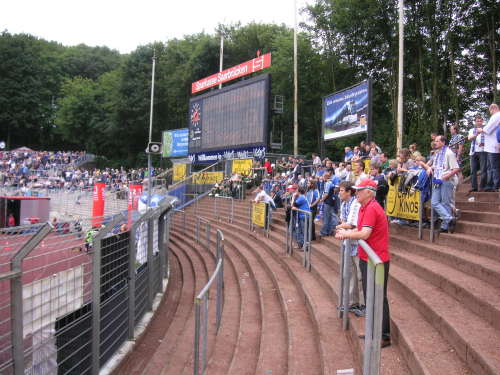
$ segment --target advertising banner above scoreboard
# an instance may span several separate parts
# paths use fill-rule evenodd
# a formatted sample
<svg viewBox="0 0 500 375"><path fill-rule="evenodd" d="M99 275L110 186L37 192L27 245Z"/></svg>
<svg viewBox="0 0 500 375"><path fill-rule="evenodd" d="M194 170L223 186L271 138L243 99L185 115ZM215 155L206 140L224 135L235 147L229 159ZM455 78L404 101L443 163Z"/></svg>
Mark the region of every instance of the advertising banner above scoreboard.
<svg viewBox="0 0 500 375"><path fill-rule="evenodd" d="M267 68L271 66L271 52L266 54L262 55L238 65L227 69L192 83L192 94L196 93L215 86L252 73Z"/></svg>

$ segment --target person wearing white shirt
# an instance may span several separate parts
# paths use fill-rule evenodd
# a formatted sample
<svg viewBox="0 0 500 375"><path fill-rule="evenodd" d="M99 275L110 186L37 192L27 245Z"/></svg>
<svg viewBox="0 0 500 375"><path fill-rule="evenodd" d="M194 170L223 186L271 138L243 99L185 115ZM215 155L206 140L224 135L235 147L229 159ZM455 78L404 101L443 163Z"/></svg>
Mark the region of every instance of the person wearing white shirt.
<svg viewBox="0 0 500 375"><path fill-rule="evenodd" d="M477 172L480 171L480 179L479 190L482 191L485 189L487 181L487 154L484 150L485 140L485 134L479 130L483 128L483 119L481 115L477 115L475 118L475 127L469 130L468 135L468 140L471 141L471 145L469 155L470 155L471 175L471 189L468 193L478 191Z"/></svg>
<svg viewBox="0 0 500 375"><path fill-rule="evenodd" d="M484 150L487 154L488 158L488 186L486 191L498 191L500 188L500 154L499 145L496 138L496 131L500 123L500 110L498 104L491 104L489 107L489 111L491 116L486 126L481 129L480 133L484 133L485 137Z"/></svg>

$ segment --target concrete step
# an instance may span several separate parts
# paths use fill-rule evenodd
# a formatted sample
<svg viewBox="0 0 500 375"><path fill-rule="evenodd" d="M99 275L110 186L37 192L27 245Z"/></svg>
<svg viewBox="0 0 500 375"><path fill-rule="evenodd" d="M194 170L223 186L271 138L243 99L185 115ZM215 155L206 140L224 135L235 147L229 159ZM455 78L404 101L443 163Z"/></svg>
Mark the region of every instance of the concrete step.
<svg viewBox="0 0 500 375"><path fill-rule="evenodd" d="M500 200L500 194L497 192L474 192L468 193L468 191L466 192L458 191L456 194L456 200L461 200L465 201L472 197L474 197L474 201L477 202L497 202L497 204Z"/></svg>
<svg viewBox="0 0 500 375"><path fill-rule="evenodd" d="M293 282L288 281L287 285L291 283L296 285L298 289L293 293L288 293L287 307L288 311L297 309L297 304L308 308L308 315L311 319L313 332L310 332L310 339L316 340L316 349L316 358L320 354L321 365L322 371L316 372L312 366L309 359L309 369L307 373L334 373L329 370L334 367L338 369L353 365L346 360L348 352L348 345L345 345L347 352L340 356L337 351L337 359L332 358L330 347L333 344L331 335L324 336L326 332L332 329L327 311L331 311L331 307L326 309L322 314L314 308L311 295L305 291L305 283L297 279L296 273L287 268L287 272L288 278L292 278ZM280 270L286 261L282 247L278 247L269 240L261 238L261 234L257 233L242 233L247 230L245 221L241 221L234 225L225 225L236 229L230 231L231 235L238 235L240 243L245 241L249 241L258 253L264 255L262 249L263 246L269 255L265 257L267 263L270 264L273 257ZM306 349L305 345L308 341L305 341L304 332L297 331L292 337L302 343L298 345ZM299 367L300 359L290 353L290 357L295 365ZM292 326L297 330L294 323L289 320L288 327ZM314 286L313 293L323 293ZM290 343L289 350L294 350L293 346L298 344ZM321 321L318 321L318 315L315 314L321 314ZM280 273L274 266L272 271ZM198 212L202 215L209 212ZM284 287L281 283L280 289ZM323 304L328 303L323 300ZM328 320L328 324L323 321ZM304 325L304 320L300 325ZM306 306L303 305L305 300ZM278 264L282 264L281 268ZM319 329L320 325L323 329ZM317 351L320 347L320 352Z"/></svg>
<svg viewBox="0 0 500 375"><path fill-rule="evenodd" d="M493 224L497 226L497 229L500 228L500 212L489 212L473 211L463 210L461 213L461 220L471 221L478 222Z"/></svg>
<svg viewBox="0 0 500 375"><path fill-rule="evenodd" d="M491 212L498 213L500 210L500 204L496 202L471 202L464 200L456 199L456 207L462 210L472 211L487 212Z"/></svg>
<svg viewBox="0 0 500 375"><path fill-rule="evenodd" d="M137 338L133 351L128 354L121 362L118 367L114 369L113 374L140 374L154 353L157 347L159 342L163 341L170 328L174 318L178 311L181 300L185 301L190 299L189 297L194 295L194 280L188 276L193 274L186 269L183 269L175 252L171 252L170 260L170 271L168 285L164 294L164 298L152 320L145 331Z"/></svg>
<svg viewBox="0 0 500 375"><path fill-rule="evenodd" d="M312 275L304 270L301 265L301 256L296 256L293 266L287 262L288 257L284 256L285 251L284 246L284 231L277 230L276 228L270 232L270 239L268 240L260 233L252 233L252 237L254 237L256 242L269 243L270 240L273 244L271 247L273 249L275 256L278 256L285 260L286 264L296 276L299 272L304 273L308 278ZM408 373L404 366L400 361L400 356L392 354L395 352L400 353L394 348L390 350L390 354L383 354L383 368L388 371L382 373L399 374ZM329 319L338 325L342 322L335 318L336 312L335 307L331 307L326 310L331 310ZM238 226L241 231L247 229L247 224L245 219L235 220L234 225ZM210 211L206 208L201 207L201 215L210 216ZM315 299L307 291L303 292L308 296L307 300L312 301ZM319 293L318 286L310 288L315 293ZM306 288L306 284L301 278L300 284L302 288ZM338 360L330 360L330 367L338 362ZM317 322L318 328L322 332L321 323ZM329 337L324 337L321 342L327 342ZM313 314L316 311L316 307L310 307ZM331 290L329 287L326 293L331 296ZM363 348L360 346L355 349L362 352ZM318 303L320 309L325 302ZM310 306L315 306L313 302L309 302ZM356 364L358 367L361 362L357 361ZM360 359L360 352L356 355ZM330 333L331 328L327 329ZM325 296L323 299L328 300ZM343 368L338 366L335 368ZM316 280L317 278L312 278Z"/></svg>
<svg viewBox="0 0 500 375"><path fill-rule="evenodd" d="M468 356L464 356L457 362L456 363L456 367L455 365L456 371L454 372L449 372L452 373L467 373L468 370L464 367L464 363L462 362L466 361L467 357ZM489 365L488 362L489 358L486 358L486 363L483 362L485 362L484 358L480 358L479 362L480 362L479 366L484 366L491 371L491 362ZM463 310L463 305L454 299L448 296L446 297L450 298L458 304ZM466 338L462 338L462 341L466 344L464 345L468 345L467 336L464 337ZM436 367L432 362L429 362L429 366L433 366L435 368L444 368L441 366ZM482 368L480 367L476 367L477 373L482 373ZM470 369L474 369L475 365L473 363L469 363ZM445 350L443 351L439 351L440 355L442 354L449 353L447 352L449 351ZM488 326L488 324L482 321L479 325L487 326ZM405 281L402 281L398 280L400 284L401 285L405 285ZM450 362L448 360L440 362L442 366L445 362ZM481 357L481 353L477 353L473 354L476 355L480 356L477 358ZM274 215L274 219L278 219L279 215ZM472 361L472 353L469 358L469 361ZM427 322L422 324L426 324L428 325L428 327L431 322ZM397 259L396 259L392 262L396 264L397 264ZM313 259L313 268L316 263ZM472 315L473 313L469 311L468 311L469 317L471 313ZM438 370L438 371L434 373L443 373ZM436 334L435 330L434 333L433 337L437 335ZM476 320L478 320L477 315L475 319ZM313 245L316 247L317 249L317 245ZM396 265L396 269L400 269L397 267ZM391 267L392 270L395 267ZM429 355L432 353L426 353ZM275 235L273 233L271 236ZM492 329L490 325L490 330ZM330 241L332 240L328 240L326 241ZM423 355L419 356L422 357ZM453 327L453 325L450 326ZM476 350L476 348L473 349ZM444 358L447 356L443 357Z"/></svg>
<svg viewBox="0 0 500 375"><path fill-rule="evenodd" d="M442 263L468 274L478 278L496 288L500 288L500 263L489 258L462 250L441 245L437 245L424 241L408 241L407 237L391 234L391 245L395 246L412 254L417 254Z"/></svg>
<svg viewBox="0 0 500 375"><path fill-rule="evenodd" d="M500 261L500 241L495 239L489 240L484 240L470 234L456 233L451 234L445 233L436 233L435 238L435 244L449 247L490 258L498 262ZM417 228L402 225L390 224L390 232L397 235L406 236L409 240L413 241L413 239L417 240L418 230ZM429 242L429 230L424 230L423 237L423 241Z"/></svg>
<svg viewBox="0 0 500 375"><path fill-rule="evenodd" d="M261 310L258 286L251 268L241 257L234 255L235 250L234 244L225 239L225 259L224 282L226 286L224 290L224 306L221 324L207 369L207 373L227 373L232 372L234 366L244 364L246 369L254 373L258 358L258 348L260 344L261 330ZM195 244L195 236L193 231L184 231L180 223L171 228L182 238L188 240ZM211 239L211 245L214 249L216 245L215 227ZM187 365L187 369L192 368Z"/></svg>
<svg viewBox="0 0 500 375"><path fill-rule="evenodd" d="M391 246L392 256L395 263L425 280L444 291L482 319L493 326L496 330L500 331L500 295L496 287L475 277L454 269L449 266L426 257L406 251L406 249L395 246Z"/></svg>
<svg viewBox="0 0 500 375"><path fill-rule="evenodd" d="M152 357L141 371L141 373L160 374L167 372L174 371L178 374L183 370L192 355L193 347L194 323L194 306L193 301L195 296L208 281L209 271L213 269L213 258L207 266L207 263L212 257L203 257L199 251L195 250L190 246L182 242L177 240L171 235L172 251L174 248L178 257L182 253L183 258L187 259L191 264L190 268L192 273L189 277L194 278L194 288L191 300L183 301L180 305L181 310L174 318L171 324L173 330L168 332L167 339L160 342Z"/></svg>

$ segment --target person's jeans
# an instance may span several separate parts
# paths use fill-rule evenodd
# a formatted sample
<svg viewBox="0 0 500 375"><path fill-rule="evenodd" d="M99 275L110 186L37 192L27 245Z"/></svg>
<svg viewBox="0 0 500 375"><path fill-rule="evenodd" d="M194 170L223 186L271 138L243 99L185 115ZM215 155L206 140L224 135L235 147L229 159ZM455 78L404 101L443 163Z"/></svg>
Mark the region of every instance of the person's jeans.
<svg viewBox="0 0 500 375"><path fill-rule="evenodd" d="M500 153L493 153L487 152L487 156L488 164L487 168L488 170L488 184L487 188L494 189L500 189Z"/></svg>
<svg viewBox="0 0 500 375"><path fill-rule="evenodd" d="M447 181L442 181L442 184L438 185L433 185L431 206L435 210L442 221L441 225L441 229L448 229L449 222L453 219L452 212L452 204L453 200L454 186L451 182Z"/></svg>
<svg viewBox="0 0 500 375"><path fill-rule="evenodd" d="M325 203L324 206L323 220L323 224L320 233L322 236L326 236L330 235L334 227L338 226L338 219L334 206Z"/></svg>
<svg viewBox="0 0 500 375"><path fill-rule="evenodd" d="M298 214L295 214L293 220L294 220L293 224L294 234L295 239L298 245L301 246L304 244L304 223L305 221L304 217L300 218Z"/></svg>
<svg viewBox="0 0 500 375"><path fill-rule="evenodd" d="M390 340L390 314L388 301L387 296L387 289L389 273L390 262L384 262L384 292L383 307L382 330L382 339L386 340ZM359 265L362 277L363 291L364 296L366 305L368 303L367 298L367 262L360 259L359 261Z"/></svg>
<svg viewBox="0 0 500 375"><path fill-rule="evenodd" d="M485 189L487 182L488 175L487 162L488 158L486 152L476 152L470 156L471 168L471 185L472 189L476 190L478 189L477 178L477 172L480 171L480 180L479 189Z"/></svg>

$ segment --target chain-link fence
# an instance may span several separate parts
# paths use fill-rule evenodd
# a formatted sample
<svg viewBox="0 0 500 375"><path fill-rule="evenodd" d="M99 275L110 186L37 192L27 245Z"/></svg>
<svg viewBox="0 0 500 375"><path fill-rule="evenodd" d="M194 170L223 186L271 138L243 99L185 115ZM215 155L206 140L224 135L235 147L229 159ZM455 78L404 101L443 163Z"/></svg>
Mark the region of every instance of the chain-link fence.
<svg viewBox="0 0 500 375"><path fill-rule="evenodd" d="M158 208L151 209L142 215L133 215L132 222L125 214L58 222L54 225L48 223L9 228L0 232L0 374L96 374L126 340L134 338L134 330L146 312L152 310L155 295L162 291L164 278L167 273L167 253L169 205L163 202ZM127 223L132 224L127 231Z"/></svg>

